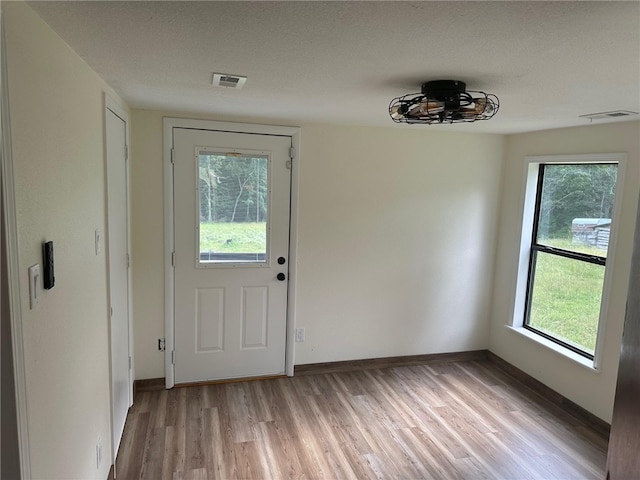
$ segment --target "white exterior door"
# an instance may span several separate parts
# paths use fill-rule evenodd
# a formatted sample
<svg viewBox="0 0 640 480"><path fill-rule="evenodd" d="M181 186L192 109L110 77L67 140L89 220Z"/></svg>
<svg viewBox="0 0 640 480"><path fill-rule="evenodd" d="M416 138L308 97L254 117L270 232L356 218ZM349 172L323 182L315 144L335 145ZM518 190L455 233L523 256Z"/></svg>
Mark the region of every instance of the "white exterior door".
<svg viewBox="0 0 640 480"><path fill-rule="evenodd" d="M129 294L128 271L129 267L128 250L128 204L126 138L126 121L108 108L106 114L107 189L108 199L108 252L110 316L111 372L113 421L113 459L115 459L123 431L128 410L132 403L132 386L130 353Z"/></svg>
<svg viewBox="0 0 640 480"><path fill-rule="evenodd" d="M175 383L284 374L285 367L290 199L290 165L291 137L180 128L173 128L174 230L175 253L174 270L174 341Z"/></svg>

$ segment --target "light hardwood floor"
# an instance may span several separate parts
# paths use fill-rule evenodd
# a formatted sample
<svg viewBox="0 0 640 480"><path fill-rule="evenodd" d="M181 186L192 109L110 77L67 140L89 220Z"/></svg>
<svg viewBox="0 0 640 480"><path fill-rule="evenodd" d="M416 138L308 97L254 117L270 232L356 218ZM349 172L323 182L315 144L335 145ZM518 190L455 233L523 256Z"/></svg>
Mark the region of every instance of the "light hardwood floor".
<svg viewBox="0 0 640 480"><path fill-rule="evenodd" d="M486 360L312 375L248 382L200 386L139 393L128 417L117 463L117 479L212 479L353 478L418 479L600 479L604 477L607 439L555 405L539 396Z"/></svg>

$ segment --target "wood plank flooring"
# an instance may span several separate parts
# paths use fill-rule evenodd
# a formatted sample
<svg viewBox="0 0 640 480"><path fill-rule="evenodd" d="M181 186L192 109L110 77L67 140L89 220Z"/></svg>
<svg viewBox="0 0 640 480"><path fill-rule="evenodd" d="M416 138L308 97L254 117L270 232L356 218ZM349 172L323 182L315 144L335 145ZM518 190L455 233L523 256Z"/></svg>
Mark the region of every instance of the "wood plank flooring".
<svg viewBox="0 0 640 480"><path fill-rule="evenodd" d="M117 479L276 479L293 478L326 479L600 479L604 477L607 439L555 405L539 396L487 360L480 360L304 376L247 382L190 387L140 393L128 416L116 466Z"/></svg>

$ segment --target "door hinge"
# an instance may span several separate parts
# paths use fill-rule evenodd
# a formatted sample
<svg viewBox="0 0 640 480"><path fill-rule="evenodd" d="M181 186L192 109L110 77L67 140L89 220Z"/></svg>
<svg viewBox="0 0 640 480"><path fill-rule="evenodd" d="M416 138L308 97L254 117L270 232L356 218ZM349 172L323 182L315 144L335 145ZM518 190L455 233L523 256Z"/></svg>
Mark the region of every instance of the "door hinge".
<svg viewBox="0 0 640 480"><path fill-rule="evenodd" d="M127 268L130 268L130 255L128 252L126 255L126 262Z"/></svg>
<svg viewBox="0 0 640 480"><path fill-rule="evenodd" d="M114 308L110 307L110 317L114 316L113 315L113 309Z"/></svg>
<svg viewBox="0 0 640 480"><path fill-rule="evenodd" d="M176 256L175 252L176 251L172 252L172 257L171 259L172 267L175 267L175 262Z"/></svg>
<svg viewBox="0 0 640 480"><path fill-rule="evenodd" d="M291 147L290 148L290 157L292 161L295 157L295 150L293 146Z"/></svg>
<svg viewBox="0 0 640 480"><path fill-rule="evenodd" d="M131 370L132 366L132 357L130 356L128 357L129 365L129 370Z"/></svg>
<svg viewBox="0 0 640 480"><path fill-rule="evenodd" d="M125 161L128 161L129 157L129 146L125 144Z"/></svg>
<svg viewBox="0 0 640 480"><path fill-rule="evenodd" d="M176 359L175 350L172 350L172 364L175 365L176 363Z"/></svg>
<svg viewBox="0 0 640 480"><path fill-rule="evenodd" d="M170 160L171 164L174 164L174 160L175 152L174 148L171 148Z"/></svg>

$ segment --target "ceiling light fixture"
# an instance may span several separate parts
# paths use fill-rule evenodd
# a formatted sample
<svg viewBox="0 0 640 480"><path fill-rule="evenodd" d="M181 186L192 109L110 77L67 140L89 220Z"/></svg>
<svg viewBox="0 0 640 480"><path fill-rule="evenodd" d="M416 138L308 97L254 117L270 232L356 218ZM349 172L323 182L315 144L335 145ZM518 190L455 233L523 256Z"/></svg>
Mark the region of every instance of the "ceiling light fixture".
<svg viewBox="0 0 640 480"><path fill-rule="evenodd" d="M454 80L438 80L422 83L421 93L408 94L393 99L389 106L389 113L394 122L412 124L434 124L472 122L479 120L488 120L496 114L499 108L499 100L497 96L479 91L467 91L465 82Z"/></svg>

